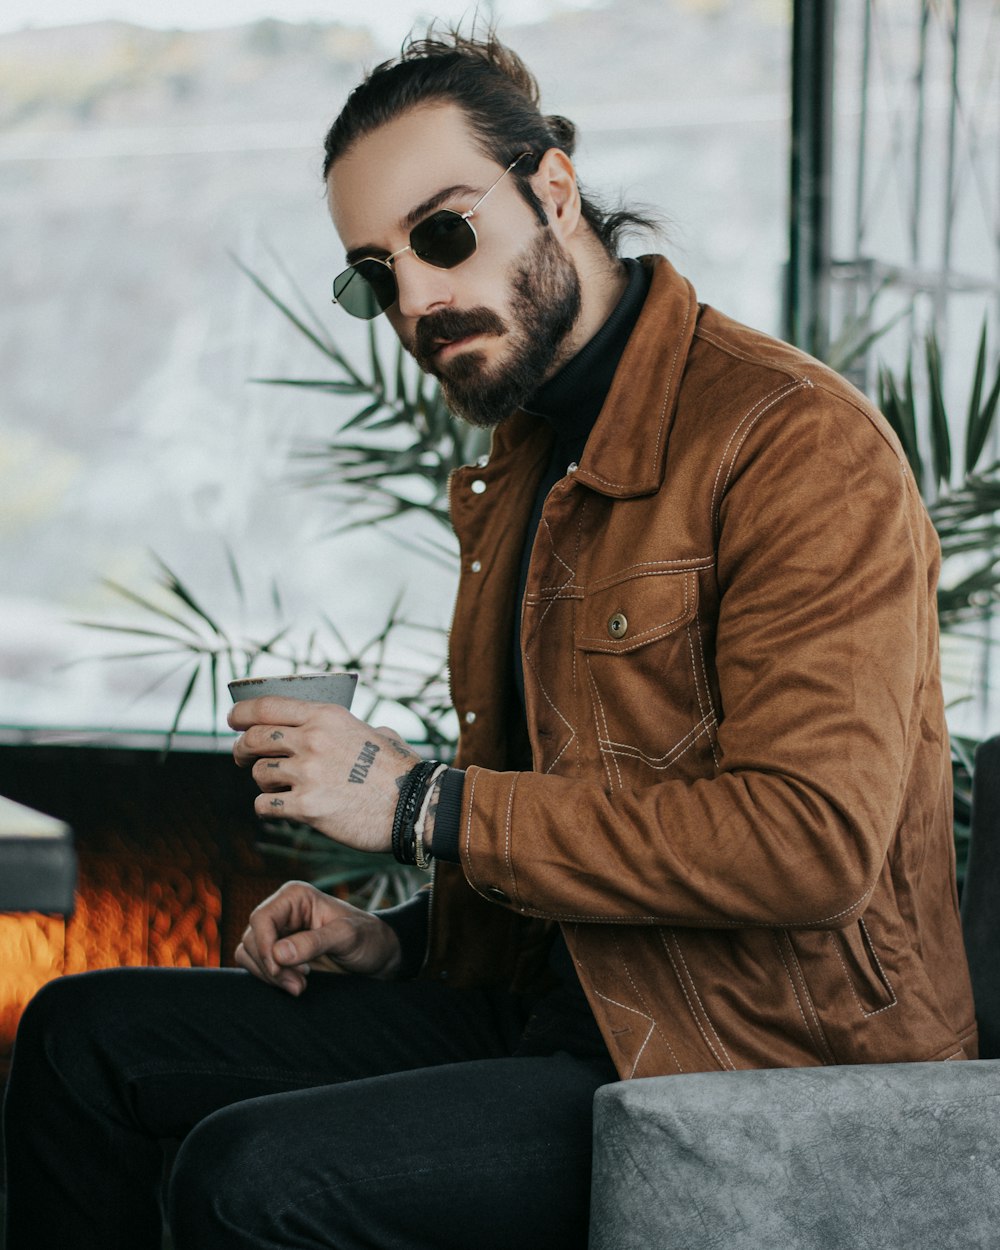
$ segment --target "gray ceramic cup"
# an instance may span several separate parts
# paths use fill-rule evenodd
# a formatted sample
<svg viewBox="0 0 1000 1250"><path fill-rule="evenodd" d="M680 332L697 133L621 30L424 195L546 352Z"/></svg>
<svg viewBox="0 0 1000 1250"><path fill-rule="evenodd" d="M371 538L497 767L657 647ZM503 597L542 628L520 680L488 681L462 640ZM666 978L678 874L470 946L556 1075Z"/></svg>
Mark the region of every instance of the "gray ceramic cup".
<svg viewBox="0 0 1000 1250"><path fill-rule="evenodd" d="M350 709L358 677L356 673L344 672L326 672L264 677L250 677L229 682L228 688L234 702L271 695L293 698L309 702L336 704Z"/></svg>

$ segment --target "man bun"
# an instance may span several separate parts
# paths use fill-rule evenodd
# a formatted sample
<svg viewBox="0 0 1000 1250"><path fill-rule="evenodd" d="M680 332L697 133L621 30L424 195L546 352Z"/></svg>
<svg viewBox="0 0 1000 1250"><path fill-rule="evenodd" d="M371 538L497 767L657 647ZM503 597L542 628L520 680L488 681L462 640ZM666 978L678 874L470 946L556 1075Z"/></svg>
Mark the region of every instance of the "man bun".
<svg viewBox="0 0 1000 1250"><path fill-rule="evenodd" d="M576 145L577 128L573 122L563 116L554 114L544 118L545 122L554 139L554 146L561 148L567 155L572 156Z"/></svg>
<svg viewBox="0 0 1000 1250"><path fill-rule="evenodd" d="M538 82L519 55L500 41L492 24L481 33L467 36L457 29L432 23L423 36L410 35L397 57L379 64L352 92L326 135L323 175L328 178L333 166L357 141L416 106L431 103L451 103L462 109L481 151L503 168L530 151L536 160L512 171L513 182L543 228L549 224L546 212L530 181L539 160L553 146L573 156L578 132L573 122L560 115L542 115ZM581 213L609 255L616 256L620 236L626 229L657 230L657 221L626 208L610 211L581 191Z"/></svg>

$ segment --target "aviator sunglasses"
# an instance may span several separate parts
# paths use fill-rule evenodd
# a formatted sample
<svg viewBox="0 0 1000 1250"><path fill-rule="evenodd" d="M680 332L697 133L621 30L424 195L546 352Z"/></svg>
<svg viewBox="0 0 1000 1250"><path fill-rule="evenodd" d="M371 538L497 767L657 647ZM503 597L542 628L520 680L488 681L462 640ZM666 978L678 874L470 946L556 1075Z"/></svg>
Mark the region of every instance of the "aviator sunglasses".
<svg viewBox="0 0 1000 1250"><path fill-rule="evenodd" d="M450 209L437 210L416 224L410 232L408 245L384 258L368 257L360 259L338 274L333 283L333 301L354 317L369 320L390 308L398 299L398 288L393 264L397 257L408 251L427 264L443 269L454 268L474 254L478 241L471 219L492 191L531 152L524 152L517 157L486 190L469 210L462 214Z"/></svg>

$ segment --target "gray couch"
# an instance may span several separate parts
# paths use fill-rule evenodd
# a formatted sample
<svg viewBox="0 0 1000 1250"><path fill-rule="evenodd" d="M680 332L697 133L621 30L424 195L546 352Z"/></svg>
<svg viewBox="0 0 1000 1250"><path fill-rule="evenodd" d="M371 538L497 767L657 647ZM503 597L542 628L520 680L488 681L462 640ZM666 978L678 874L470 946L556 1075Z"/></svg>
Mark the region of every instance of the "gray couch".
<svg viewBox="0 0 1000 1250"><path fill-rule="evenodd" d="M902 1064L696 1074L636 1080L603 1087L597 1094L590 1250L947 1250L1000 1248L1000 739L981 744L976 756L971 850L963 898L963 927L975 992L982 1058L975 1062Z"/></svg>

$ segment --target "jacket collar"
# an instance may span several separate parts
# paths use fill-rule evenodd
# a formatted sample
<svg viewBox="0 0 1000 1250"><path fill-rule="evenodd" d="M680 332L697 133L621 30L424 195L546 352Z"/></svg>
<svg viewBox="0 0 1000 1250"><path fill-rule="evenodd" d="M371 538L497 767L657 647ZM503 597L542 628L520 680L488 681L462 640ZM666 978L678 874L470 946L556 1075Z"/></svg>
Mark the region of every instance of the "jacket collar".
<svg viewBox="0 0 1000 1250"><path fill-rule="evenodd" d="M640 261L652 269L652 282L641 313L625 349L606 398L586 445L574 478L602 494L622 498L654 493L662 483L668 439L676 408L677 397L697 319L698 307L692 286L663 256L644 256ZM544 437L539 417L519 411L495 430L491 459L500 459L522 447L525 441Z"/></svg>

